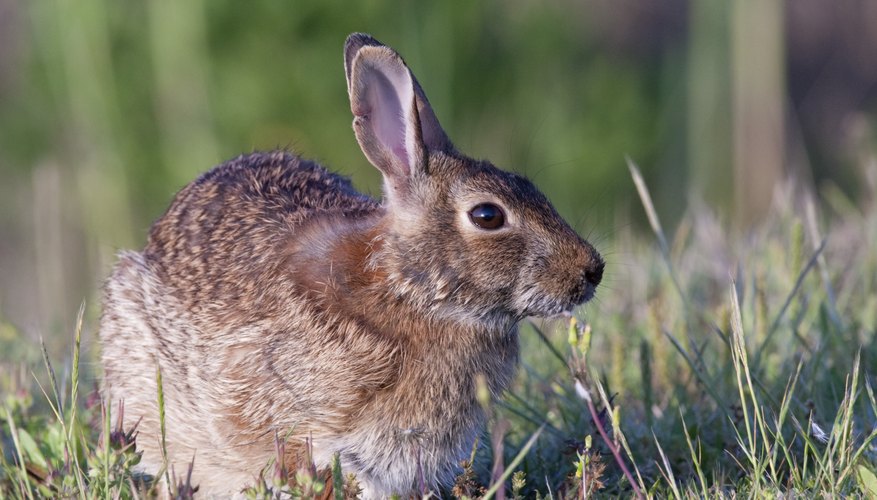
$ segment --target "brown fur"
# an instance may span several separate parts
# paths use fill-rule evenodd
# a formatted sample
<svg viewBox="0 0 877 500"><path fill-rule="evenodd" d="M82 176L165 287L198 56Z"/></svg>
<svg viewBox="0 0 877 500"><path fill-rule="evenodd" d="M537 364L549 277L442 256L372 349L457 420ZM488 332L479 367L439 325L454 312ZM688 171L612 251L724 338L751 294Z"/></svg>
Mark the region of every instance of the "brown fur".
<svg viewBox="0 0 877 500"><path fill-rule="evenodd" d="M347 180L288 152L253 153L218 166L183 189L151 230L146 248L141 253L123 253L106 286L101 331L106 394L115 409L123 398L129 425L142 417L138 447L144 451L143 469L154 473L161 464L155 374L160 366L165 397L168 455L178 470L195 457L194 480L208 496L238 493L274 454L274 434L290 435L286 456L302 457L305 437L312 440L316 467L325 468L338 451L345 472L354 472L368 499L416 492L421 475L431 489L452 483L458 461L468 452L485 416L476 399L476 379L484 375L493 396L498 398L512 380L518 356L517 321L528 315L550 316L568 310L592 296L602 274L602 260L593 248L574 233L531 182L457 153L441 129L419 85L396 53L367 36L356 34L347 39L345 59L356 133L366 155L384 174L386 197L383 203L358 194ZM507 225L496 232L479 229L467 219L467 210L484 201L503 207Z"/></svg>

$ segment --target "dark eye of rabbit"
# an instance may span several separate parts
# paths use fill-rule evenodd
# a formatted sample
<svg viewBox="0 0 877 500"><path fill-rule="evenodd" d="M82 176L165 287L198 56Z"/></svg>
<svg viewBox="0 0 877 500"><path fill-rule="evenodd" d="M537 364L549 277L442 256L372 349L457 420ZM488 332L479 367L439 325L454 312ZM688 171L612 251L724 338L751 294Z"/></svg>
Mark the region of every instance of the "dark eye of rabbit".
<svg viewBox="0 0 877 500"><path fill-rule="evenodd" d="M476 206L469 211L469 218L475 225L483 229L492 230L498 229L504 225L505 219L503 211L496 205L489 203L483 203Z"/></svg>

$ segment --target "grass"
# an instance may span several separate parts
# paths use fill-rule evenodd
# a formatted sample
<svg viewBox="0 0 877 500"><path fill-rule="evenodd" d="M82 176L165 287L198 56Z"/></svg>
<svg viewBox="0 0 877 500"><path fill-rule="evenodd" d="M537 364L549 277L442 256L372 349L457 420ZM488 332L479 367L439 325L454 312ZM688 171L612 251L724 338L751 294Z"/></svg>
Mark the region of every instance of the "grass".
<svg viewBox="0 0 877 500"><path fill-rule="evenodd" d="M644 239L622 231L612 244L606 281L596 301L583 308L569 324L529 323L522 327L523 359L520 375L504 400L487 408L493 418L448 496L496 498L584 498L621 495L684 498L761 497L877 497L877 402L872 371L877 364L877 251L877 209L872 202L859 208L828 189L821 205L789 184L777 190L770 219L745 233L728 228L700 202L694 201L674 234L665 234L636 167L629 165L655 235ZM122 429L96 395L85 396L79 385L80 340L83 327L80 312L70 367L59 374L45 354L43 370L31 365L33 376L23 376L21 366L6 366L1 373L6 389L0 413L3 453L0 469L0 497L136 498L155 496L164 488L175 498L189 498L197 487L186 480L190 471L162 471L163 483L133 473L138 460L135 429ZM316 498L332 483L334 499L355 496L355 478L343 476L340 463L327 475L310 468L292 472L276 461L267 465L246 494L254 498ZM283 455L284 439L276 439L278 457Z"/></svg>

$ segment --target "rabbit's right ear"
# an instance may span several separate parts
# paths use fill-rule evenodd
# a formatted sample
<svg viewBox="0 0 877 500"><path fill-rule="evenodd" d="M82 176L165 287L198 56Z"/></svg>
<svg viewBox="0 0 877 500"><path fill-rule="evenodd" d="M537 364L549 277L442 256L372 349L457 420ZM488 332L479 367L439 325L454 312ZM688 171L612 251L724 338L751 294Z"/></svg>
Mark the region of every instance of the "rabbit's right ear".
<svg viewBox="0 0 877 500"><path fill-rule="evenodd" d="M453 147L436 118L420 86L398 53L368 35L356 33L349 36L345 45L345 68L351 107L354 117L354 128L358 142L369 161L383 173L385 180L394 191L402 190L410 177L422 173L427 173L427 158L430 151L452 152Z"/></svg>

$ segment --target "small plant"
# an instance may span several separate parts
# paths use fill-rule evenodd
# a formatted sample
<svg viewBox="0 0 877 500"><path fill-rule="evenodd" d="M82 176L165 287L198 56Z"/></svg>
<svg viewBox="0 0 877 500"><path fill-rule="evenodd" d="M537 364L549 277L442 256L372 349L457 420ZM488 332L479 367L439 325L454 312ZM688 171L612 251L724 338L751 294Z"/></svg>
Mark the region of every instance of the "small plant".
<svg viewBox="0 0 877 500"><path fill-rule="evenodd" d="M99 398L89 397L93 404L81 406L78 395L80 346L84 308L80 308L74 338L73 364L68 393L57 382L57 375L43 346L43 352L46 374L52 397L41 382L36 382L51 413L40 412L28 393L20 390L12 391L4 402L2 437L4 444L0 493L8 493L20 498L38 498L55 497L86 498L97 497L110 498L129 497L146 492L146 483L133 470L141 458L136 449L136 427L127 430L122 427L122 414L115 415L115 425L110 426L114 418ZM6 442L11 442L12 446L7 448Z"/></svg>

